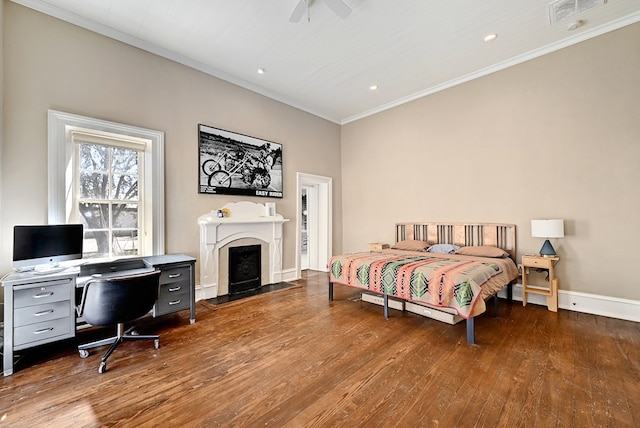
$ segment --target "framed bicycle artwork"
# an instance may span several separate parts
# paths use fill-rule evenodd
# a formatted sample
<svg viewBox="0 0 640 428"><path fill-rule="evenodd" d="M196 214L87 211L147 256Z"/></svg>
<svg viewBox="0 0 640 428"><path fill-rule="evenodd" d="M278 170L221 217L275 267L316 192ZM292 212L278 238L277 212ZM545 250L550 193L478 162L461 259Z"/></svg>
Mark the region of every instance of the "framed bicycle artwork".
<svg viewBox="0 0 640 428"><path fill-rule="evenodd" d="M220 129L200 124L198 128L199 150L199 193L253 196L279 198L283 198L282 148L280 144Z"/></svg>

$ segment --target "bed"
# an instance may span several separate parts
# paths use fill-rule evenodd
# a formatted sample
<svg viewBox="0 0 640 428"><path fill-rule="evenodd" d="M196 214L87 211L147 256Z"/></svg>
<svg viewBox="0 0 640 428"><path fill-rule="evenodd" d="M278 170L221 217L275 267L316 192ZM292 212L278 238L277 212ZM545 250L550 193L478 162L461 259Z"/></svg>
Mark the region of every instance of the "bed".
<svg viewBox="0 0 640 428"><path fill-rule="evenodd" d="M431 308L425 313L434 311L451 314L466 321L467 343L475 343L474 317L486 311L486 300L494 296L507 285L510 297L511 285L519 276L515 258L515 225L492 223L400 223L395 225L395 242L391 247L373 251L332 256L329 263L329 300L333 301L334 283L361 289L363 293L381 296L385 317L388 317L389 300L405 302L416 314L415 308Z"/></svg>

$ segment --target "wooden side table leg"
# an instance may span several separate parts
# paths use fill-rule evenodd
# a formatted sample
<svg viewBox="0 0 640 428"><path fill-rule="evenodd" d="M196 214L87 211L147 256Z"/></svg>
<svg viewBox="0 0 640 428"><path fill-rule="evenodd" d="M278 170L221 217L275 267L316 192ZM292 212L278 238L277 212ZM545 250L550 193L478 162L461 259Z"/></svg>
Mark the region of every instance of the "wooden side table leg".
<svg viewBox="0 0 640 428"><path fill-rule="evenodd" d="M559 279L555 278L551 280L550 289L550 294L547 298L547 302L548 310L555 312L559 311L558 310L558 280Z"/></svg>

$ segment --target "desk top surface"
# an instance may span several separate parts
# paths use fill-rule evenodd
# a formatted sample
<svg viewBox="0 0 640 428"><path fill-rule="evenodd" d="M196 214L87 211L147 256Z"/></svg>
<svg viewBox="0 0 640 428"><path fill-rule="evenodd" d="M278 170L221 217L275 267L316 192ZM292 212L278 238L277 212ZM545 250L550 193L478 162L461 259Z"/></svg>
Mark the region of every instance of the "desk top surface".
<svg viewBox="0 0 640 428"><path fill-rule="evenodd" d="M79 261L63 270L55 272L36 272L32 271L18 272L11 272L2 277L2 286L8 286L29 281L35 282L56 280L68 278L77 278L77 283L84 283L90 278L92 274L110 275L110 276L145 272L164 265L178 263L191 263L196 261L195 258L181 254L170 254L166 255L149 256L138 258L131 258L117 259L109 261L94 261L86 260L85 262Z"/></svg>

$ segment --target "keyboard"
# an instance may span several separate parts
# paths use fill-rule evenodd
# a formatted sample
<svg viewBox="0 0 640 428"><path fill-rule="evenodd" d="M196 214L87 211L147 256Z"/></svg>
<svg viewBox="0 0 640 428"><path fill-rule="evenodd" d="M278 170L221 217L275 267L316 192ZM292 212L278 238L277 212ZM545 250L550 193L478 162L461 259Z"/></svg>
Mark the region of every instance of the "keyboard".
<svg viewBox="0 0 640 428"><path fill-rule="evenodd" d="M154 271L155 269L149 266L140 258L134 258L130 259L123 259L106 262L88 263L81 266L80 273L76 281L77 287L83 287L85 283L91 279L102 278L106 278L118 276L124 276L145 273Z"/></svg>
<svg viewBox="0 0 640 428"><path fill-rule="evenodd" d="M40 268L34 269L33 273L36 275L46 275L54 273L61 272L67 269L67 267L49 267L45 268Z"/></svg>
<svg viewBox="0 0 640 428"><path fill-rule="evenodd" d="M79 276L76 280L76 287L83 287L86 282L92 279L106 279L112 277L126 276L139 274L144 273L153 272L155 269L151 267L147 268L143 268L131 269L119 271L113 271L106 273L98 273L87 276Z"/></svg>

